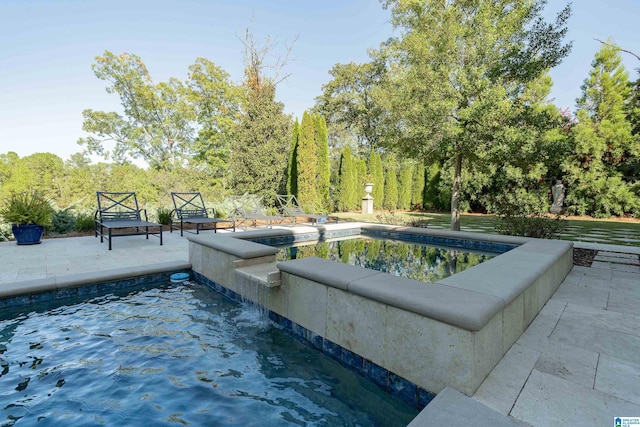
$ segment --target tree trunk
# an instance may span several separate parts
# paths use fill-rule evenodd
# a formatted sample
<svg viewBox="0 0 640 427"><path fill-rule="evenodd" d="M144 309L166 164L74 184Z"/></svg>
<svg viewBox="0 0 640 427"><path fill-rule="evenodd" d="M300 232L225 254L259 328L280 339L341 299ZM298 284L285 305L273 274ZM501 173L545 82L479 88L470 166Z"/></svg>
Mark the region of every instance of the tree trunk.
<svg viewBox="0 0 640 427"><path fill-rule="evenodd" d="M459 208L460 200L461 177L462 161L462 152L456 153L455 161L454 178L451 199L451 230L456 231L460 231L460 206Z"/></svg>

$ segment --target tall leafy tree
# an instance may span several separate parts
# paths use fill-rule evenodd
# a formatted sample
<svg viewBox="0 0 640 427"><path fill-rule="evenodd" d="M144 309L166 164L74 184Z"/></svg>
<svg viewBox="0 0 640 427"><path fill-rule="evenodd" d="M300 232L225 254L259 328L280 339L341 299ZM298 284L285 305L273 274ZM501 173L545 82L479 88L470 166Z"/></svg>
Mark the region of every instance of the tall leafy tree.
<svg viewBox="0 0 640 427"><path fill-rule="evenodd" d="M317 167L318 163L317 152L317 146L315 138L315 122L313 114L304 111L300 129L300 136L298 144L297 161L297 174L298 200L302 208L308 211L313 211L319 203L317 188Z"/></svg>
<svg viewBox="0 0 640 427"><path fill-rule="evenodd" d="M329 72L333 79L322 87L324 93L316 99L316 109L325 115L330 123L337 125L337 131L346 130L356 137L359 144L367 153L381 145L384 137L384 126L385 110L380 101L383 95L381 84L385 77L385 66L383 61L373 60L372 62L363 64L350 63L346 64L336 64Z"/></svg>
<svg viewBox="0 0 640 427"><path fill-rule="evenodd" d="M423 159L432 158L435 153L446 155L453 172L451 199L451 228L459 231L463 163L476 164L486 151L494 145L513 143L507 128L513 104L527 83L557 64L570 50L570 44L562 44L571 7L566 7L550 25L540 17L545 2L541 0L463 0L439 1L387 0L383 5L391 9L393 26L401 31L401 36L390 40L382 46L378 56L386 59L389 68L395 70L389 78L388 110L393 114L398 144L403 151Z"/></svg>
<svg viewBox="0 0 640 427"><path fill-rule="evenodd" d="M320 211L325 212L329 210L330 206L330 180L331 176L329 151L327 127L325 117L320 114L313 114L314 121L316 148L317 168L316 170L317 174L316 188L318 197L318 207Z"/></svg>
<svg viewBox="0 0 640 427"><path fill-rule="evenodd" d="M575 145L574 154L564 164L571 191L567 194L567 203L573 212L584 215L601 216L632 214L637 212L640 206L640 201L623 179L622 171L625 165L637 159L640 154L640 147L637 140L632 134L632 126L627 118L625 108L630 96L630 88L628 74L621 60L618 48L611 44L604 44L596 54L589 75L582 87L583 94L578 100L577 123L571 131Z"/></svg>
<svg viewBox="0 0 640 427"><path fill-rule="evenodd" d="M223 178L228 175L229 168L228 163L233 140L235 127L240 117L240 107L242 99L242 88L231 83L229 74L209 60L204 58L197 58L195 63L189 67L189 75L186 83L187 99L194 105L198 130L192 149L193 156L189 160L197 166L203 165L208 169L218 178Z"/></svg>
<svg viewBox="0 0 640 427"><path fill-rule="evenodd" d="M88 109L83 111L83 130L91 134L85 138L80 138L78 143L86 147L87 152L111 157L114 161L121 162L131 158L143 159L153 168L167 170L184 163L186 159L194 154L193 144L195 109L187 97L184 84L176 79L154 84L146 67L140 58L134 54L124 53L118 56L106 50L103 55L95 58L96 62L92 67L97 77L110 83L106 92L117 94L121 99L124 115L113 112L105 112ZM115 144L111 152L106 148L110 142Z"/></svg>

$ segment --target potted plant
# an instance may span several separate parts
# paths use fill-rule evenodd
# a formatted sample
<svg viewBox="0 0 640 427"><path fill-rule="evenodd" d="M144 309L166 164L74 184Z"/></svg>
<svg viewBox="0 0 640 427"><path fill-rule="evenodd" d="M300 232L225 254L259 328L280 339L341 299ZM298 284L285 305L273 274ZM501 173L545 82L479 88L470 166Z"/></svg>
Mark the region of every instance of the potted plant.
<svg viewBox="0 0 640 427"><path fill-rule="evenodd" d="M1 210L0 208L0 215L7 222L12 223L12 231L16 239L18 245L24 245L37 244L41 242L41 238L44 231L44 227L50 225L55 211L47 198L37 192L31 192L29 193L20 193L12 194Z"/></svg>

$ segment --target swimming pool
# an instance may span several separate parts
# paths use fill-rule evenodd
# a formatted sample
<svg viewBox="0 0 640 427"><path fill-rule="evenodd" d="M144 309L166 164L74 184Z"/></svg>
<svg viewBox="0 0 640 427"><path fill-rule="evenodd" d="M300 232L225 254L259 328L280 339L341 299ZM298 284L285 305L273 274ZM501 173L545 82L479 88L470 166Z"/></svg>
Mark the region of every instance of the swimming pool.
<svg viewBox="0 0 640 427"><path fill-rule="evenodd" d="M178 425L406 425L418 412L336 362L298 342L287 333L265 323L238 304L200 284L170 285L165 283L134 290L124 290L83 300L66 301L64 305L50 304L7 309L0 321L0 403L4 413L0 425L81 425Z"/></svg>
<svg viewBox="0 0 640 427"><path fill-rule="evenodd" d="M276 261L285 261L313 256L329 260L366 268L428 283L433 283L486 261L494 257L497 253L473 251L461 248L451 248L365 236L349 236L339 240L311 242L304 242L300 244L280 246L280 251L276 256Z"/></svg>

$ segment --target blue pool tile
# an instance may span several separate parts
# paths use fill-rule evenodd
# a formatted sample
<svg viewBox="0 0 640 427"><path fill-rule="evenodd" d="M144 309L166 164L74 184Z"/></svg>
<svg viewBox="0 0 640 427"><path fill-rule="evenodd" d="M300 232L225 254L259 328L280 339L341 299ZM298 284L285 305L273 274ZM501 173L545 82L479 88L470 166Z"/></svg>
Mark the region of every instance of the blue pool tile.
<svg viewBox="0 0 640 427"><path fill-rule="evenodd" d="M341 359L344 365L345 365L356 371L358 373L362 374L363 370L364 362L364 358L361 356L355 353L343 348L342 351Z"/></svg>
<svg viewBox="0 0 640 427"><path fill-rule="evenodd" d="M116 284L113 282L106 282L102 283L98 283L98 291L101 293L108 293L112 292L116 290Z"/></svg>
<svg viewBox="0 0 640 427"><path fill-rule="evenodd" d="M418 387L414 384L401 377L389 372L389 391L391 394L396 396L408 404L414 407L418 406Z"/></svg>
<svg viewBox="0 0 640 427"><path fill-rule="evenodd" d="M96 284L90 284L92 285L87 285L77 288L77 295L80 297L90 296L97 295L98 293L98 285Z"/></svg>
<svg viewBox="0 0 640 427"><path fill-rule="evenodd" d="M428 405L435 397L436 396L435 394L421 388L418 388L418 405L417 409L422 409Z"/></svg>
<svg viewBox="0 0 640 427"><path fill-rule="evenodd" d="M53 292L44 292L42 293L32 294L31 297L31 302L34 303L46 303L51 301L55 298Z"/></svg>
<svg viewBox="0 0 640 427"><path fill-rule="evenodd" d="M341 361L341 357L342 347L337 344L332 342L329 340L325 339L323 342L323 352L332 358L340 362Z"/></svg>
<svg viewBox="0 0 640 427"><path fill-rule="evenodd" d="M308 331L307 336L308 343L314 348L318 350L322 350L323 346L323 342L324 340L322 336L318 335L311 331Z"/></svg>
<svg viewBox="0 0 640 427"><path fill-rule="evenodd" d="M300 340L305 341L307 336L307 329L298 324L294 322L292 322L292 324L291 331L294 336Z"/></svg>
<svg viewBox="0 0 640 427"><path fill-rule="evenodd" d="M386 369L370 361L365 359L363 363L363 371L364 375L384 390L388 392L389 381L388 377L389 373Z"/></svg>
<svg viewBox="0 0 640 427"><path fill-rule="evenodd" d="M78 288L61 288L63 289L59 289L55 290L54 295L54 299L58 300L59 299L64 299L77 297L78 293Z"/></svg>
<svg viewBox="0 0 640 427"><path fill-rule="evenodd" d="M19 296L12 297L6 299L6 306L9 307L16 307L30 304L31 300L30 295L21 295Z"/></svg>

